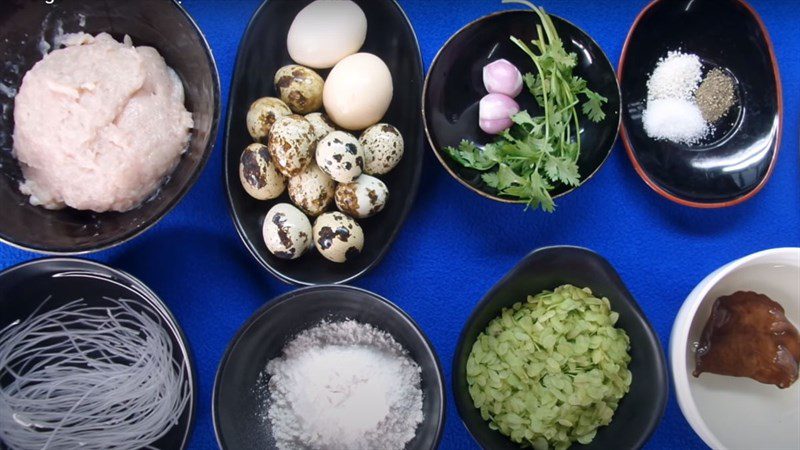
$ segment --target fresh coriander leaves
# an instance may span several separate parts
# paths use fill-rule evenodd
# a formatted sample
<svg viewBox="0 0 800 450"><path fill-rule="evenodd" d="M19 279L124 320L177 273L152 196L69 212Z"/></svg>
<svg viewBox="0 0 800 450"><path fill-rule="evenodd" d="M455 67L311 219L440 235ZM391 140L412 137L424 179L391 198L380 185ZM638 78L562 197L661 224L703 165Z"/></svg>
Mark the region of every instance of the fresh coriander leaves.
<svg viewBox="0 0 800 450"><path fill-rule="evenodd" d="M544 11L525 0L503 0L503 3L519 3L529 6L540 17L541 25L537 25L537 39L527 44L512 36L511 40L531 58L535 71L522 76L525 85L543 111L543 115L534 117L524 110L512 116L513 126L499 135L496 141L481 147L464 139L457 147L445 147L445 152L461 165L483 172L482 181L502 195L526 201L530 207L552 212L555 206L550 192L556 184L575 186L580 185L580 176L577 162L580 154L580 131L578 107L584 116L595 123L605 119L603 108L608 99L588 88L584 79L571 73L577 64L577 55L566 51L551 19Z"/></svg>

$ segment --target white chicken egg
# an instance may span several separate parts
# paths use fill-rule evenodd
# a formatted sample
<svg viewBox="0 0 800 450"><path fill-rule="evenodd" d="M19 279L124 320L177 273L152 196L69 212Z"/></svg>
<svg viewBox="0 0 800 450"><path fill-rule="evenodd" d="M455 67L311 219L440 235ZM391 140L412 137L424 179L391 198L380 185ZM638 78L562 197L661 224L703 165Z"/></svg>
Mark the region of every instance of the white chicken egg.
<svg viewBox="0 0 800 450"><path fill-rule="evenodd" d="M320 215L316 220L313 227L314 244L324 258L334 262L341 263L354 260L361 253L364 243L364 233L359 224L352 218L340 212L331 212Z"/></svg>
<svg viewBox="0 0 800 450"><path fill-rule="evenodd" d="M336 187L335 183L331 177L320 169L316 164L312 162L300 173L289 179L288 186L288 190L289 196L293 203L310 216L317 216L327 210L333 200Z"/></svg>
<svg viewBox="0 0 800 450"><path fill-rule="evenodd" d="M363 45L366 37L367 27L367 19L360 7L350 0L316 0L301 10L295 17L289 29L287 37L287 46L290 57L297 63L313 68L319 69L330 68L344 58L357 52Z"/></svg>
<svg viewBox="0 0 800 450"><path fill-rule="evenodd" d="M363 152L356 138L351 134L341 131L334 131L318 142L316 149L316 162L319 167L338 183L349 183L355 180L362 173L363 163Z"/></svg>
<svg viewBox="0 0 800 450"><path fill-rule="evenodd" d="M336 206L343 212L357 218L366 218L374 215L382 211L386 204L389 192L385 184L380 180L367 174L363 174L351 183L340 184L336 187L335 196Z"/></svg>
<svg viewBox="0 0 800 450"><path fill-rule="evenodd" d="M289 203L279 203L271 208L267 213L262 228L263 239L268 249L273 255L283 259L297 259L310 248L312 244L311 239L313 230L310 222L304 213Z"/></svg>
<svg viewBox="0 0 800 450"><path fill-rule="evenodd" d="M393 96L393 85L391 73L385 63L377 56L367 53L358 53L342 59L331 71L326 80L323 90L323 102L325 110L333 122L342 128L350 130L361 130L380 121L389 107Z"/></svg>
<svg viewBox="0 0 800 450"><path fill-rule="evenodd" d="M404 141L400 132L394 126L383 123L371 126L360 135L359 141L364 152L365 157L364 172L373 175L379 175L388 173L397 165L402 158L404 151Z"/></svg>
<svg viewBox="0 0 800 450"><path fill-rule="evenodd" d="M284 178L277 169L271 159L267 146L257 143L249 145L241 154L239 170L240 182L247 193L254 198L260 200L266 200L273 199L281 195L285 188L285 182Z"/></svg>

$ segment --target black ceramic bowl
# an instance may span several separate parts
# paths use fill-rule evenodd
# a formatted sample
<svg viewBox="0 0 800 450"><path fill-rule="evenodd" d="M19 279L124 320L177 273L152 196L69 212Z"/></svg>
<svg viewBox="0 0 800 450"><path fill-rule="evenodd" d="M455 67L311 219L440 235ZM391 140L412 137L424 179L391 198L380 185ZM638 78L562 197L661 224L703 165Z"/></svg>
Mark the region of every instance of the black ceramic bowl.
<svg viewBox="0 0 800 450"><path fill-rule="evenodd" d="M415 322L397 306L378 295L356 288L344 286L316 286L297 290L279 297L260 308L240 329L229 345L220 363L215 382L212 402L214 426L219 446L224 450L271 449L276 447L268 423L261 418L263 407L256 392L258 378L268 361L281 355L284 345L298 333L326 319L333 320L351 319L374 326L391 334L408 352L421 368L424 419L417 429L417 436L405 446L410 450L435 449L440 441L444 426L445 396L441 367L433 347Z"/></svg>
<svg viewBox="0 0 800 450"><path fill-rule="evenodd" d="M82 299L91 306L99 306L107 304L102 297L129 299L141 305L141 309L158 318L172 339L174 359L184 365L191 393L191 397L177 424L163 437L152 445L154 449L186 449L194 422L194 412L197 401L197 391L193 364L187 340L176 320L165 304L146 286L140 281L126 273L92 261L68 258L46 258L20 264L0 272L0 330L14 321L27 319L38 307L40 312L57 308L78 299ZM1 439L0 448L6 448Z"/></svg>
<svg viewBox="0 0 800 450"><path fill-rule="evenodd" d="M291 203L286 193L273 201L257 201L245 192L239 180L238 169L241 152L253 141L246 128L246 114L252 101L264 96L276 96L273 84L274 74L280 67L292 63L286 45L287 32L294 18L311 0L268 0L263 3L251 20L240 45L231 86L224 156L224 180L231 214L238 233L246 247L256 260L271 273L284 282L305 285L346 283L361 275L379 263L389 249L412 206L419 184L424 150L421 122L419 116L423 73L421 57L415 34L401 7L393 0L354 0L364 12L368 23L366 40L360 51L375 54L387 64L393 76L394 94L390 107L382 121L396 126L404 137L405 145L404 155L399 165L388 174L379 177L388 187L390 195L384 210L376 216L358 221L364 230L365 242L361 255L345 264L331 263L313 249L307 254L296 260L287 261L274 256L267 249L262 237L262 223L267 211L275 204L281 202ZM325 79L329 70L319 70L320 75Z"/></svg>
<svg viewBox="0 0 800 450"><path fill-rule="evenodd" d="M626 41L619 64L619 74L623 92L622 139L634 168L648 186L664 197L684 205L702 208L726 207L740 203L753 196L765 185L777 159L780 141L783 109L780 78L772 44L763 22L750 6L739 0L700 1L688 0L658 0L646 7L634 22ZM647 97L646 83L658 60L672 50L698 54L706 69L721 68L735 79L738 104L724 117L715 124L715 132L698 145L691 148L686 145L650 139L643 130L642 117Z"/></svg>
<svg viewBox="0 0 800 450"><path fill-rule="evenodd" d="M490 429L487 422L482 419L470 396L466 379L466 362L478 335L484 331L489 322L500 314L503 309L545 290L551 290L564 284L590 288L596 296L608 298L614 311L619 313L618 327L624 329L630 338L631 343L629 368L633 375L630 390L621 401L610 424L597 430L596 438L588 445L575 444L572 448L599 449L637 449L643 446L657 426L665 410L668 392L668 380L664 353L659 340L644 314L611 265L599 255L586 249L575 247L550 247L534 251L526 257L489 291L477 306L466 323L456 349L453 366L453 388L456 405L463 422L475 440L485 449L516 449L521 448L499 432Z"/></svg>
<svg viewBox="0 0 800 450"><path fill-rule="evenodd" d="M486 93L482 76L483 67L498 59L505 58L519 68L523 74L535 70L529 57L510 41L510 35L528 43L537 37L536 26L542 22L532 10L511 10L495 13L478 19L464 27L449 39L435 57L427 75L423 92L423 117L427 138L437 158L452 177L471 190L493 200L510 203L524 203L524 201L501 195L483 182L478 171L461 166L442 150L448 146L457 146L463 138L482 145L494 141L495 137L485 133L478 126L479 101ZM619 127L620 92L613 66L597 43L579 28L563 19L550 15L567 51L576 53L578 64L573 73L584 78L592 89L609 99L604 108L607 117L598 124L580 115L581 137L581 152L578 163L582 184L589 180L600 168L609 156L615 142ZM544 113L526 88L516 99L522 109L536 116ZM570 192L575 188L559 184L550 193L555 198Z"/></svg>
<svg viewBox="0 0 800 450"><path fill-rule="evenodd" d="M195 182L210 154L215 141L220 110L220 94L218 74L210 49L198 27L178 2L170 0L81 0L57 1L51 5L39 0L7 0L0 3L0 83L8 89L0 90L0 204L4 207L0 219L0 241L32 251L54 254L80 254L101 250L129 240L152 226L175 206ZM18 163L12 155L13 111L13 98L3 94L17 90L26 71L43 58L39 47L42 42L52 45L57 34L63 30L66 34L81 31L93 34L107 32L119 40L127 33L135 44L155 47L183 80L187 108L193 115L194 125L188 150L168 180L156 194L139 207L124 213L111 212L99 214L69 208L53 211L30 205L27 196L20 193L18 186L22 176Z"/></svg>

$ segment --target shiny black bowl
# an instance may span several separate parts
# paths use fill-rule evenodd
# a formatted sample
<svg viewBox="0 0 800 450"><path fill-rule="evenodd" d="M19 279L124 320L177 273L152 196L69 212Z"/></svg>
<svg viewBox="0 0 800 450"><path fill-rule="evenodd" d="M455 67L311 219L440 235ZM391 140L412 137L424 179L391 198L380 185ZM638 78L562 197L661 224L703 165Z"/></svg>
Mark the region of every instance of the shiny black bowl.
<svg viewBox="0 0 800 450"><path fill-rule="evenodd" d="M405 446L410 450L431 450L437 448L444 428L445 400L444 383L440 364L432 345L416 323L396 305L377 295L361 289L345 286L317 286L300 289L283 295L261 307L239 330L229 345L218 368L212 397L213 418L218 444L223 450L274 449L275 445L268 422L263 419L263 396L259 395L258 380L268 361L281 355L284 345L298 333L325 320L340 320L351 319L371 325L390 334L405 348L420 367L424 420L418 427L416 437Z"/></svg>
<svg viewBox="0 0 800 450"><path fill-rule="evenodd" d="M190 389L191 397L178 421L165 436L152 444L155 449L186 449L193 428L195 407L197 403L197 389L192 358L187 340L175 318L161 299L139 280L126 273L92 261L69 258L46 258L23 263L0 272L0 330L17 320L24 320L36 311L44 311L54 309L81 298L90 306L106 305L104 298L123 298L136 302L141 309L159 320L172 340L174 359L184 366ZM0 438L0 449L7 448ZM2 384L8 380L0 380Z"/></svg>
<svg viewBox="0 0 800 450"><path fill-rule="evenodd" d="M193 114L194 124L188 150L161 189L142 205L125 213L109 212L100 214L68 208L54 211L31 205L18 188L22 175L16 159L12 156L13 98L0 92L0 216L0 241L32 251L54 254L79 254L97 251L125 242L152 226L178 204L197 179L209 156L215 141L220 111L220 91L217 69L209 47L197 25L176 0L144 0L130 1L84 0L57 1L51 5L41 0L4 0L0 6L0 82L12 93L17 90L26 71L42 58L41 42L52 45L57 34L82 31L92 34L107 32L118 39L130 35L134 44L151 46L158 50L183 81L187 108Z"/></svg>
<svg viewBox="0 0 800 450"><path fill-rule="evenodd" d="M260 97L276 95L273 84L274 74L280 67L292 63L286 45L287 32L294 18L311 0L269 0L264 2L252 18L241 42L231 86L224 150L224 182L231 214L238 233L247 249L259 263L277 278L288 283L307 285L346 283L363 274L379 263L389 249L413 204L420 179L424 149L421 121L419 115L423 74L421 56L414 30L400 6L393 0L354 0L366 14L368 26L366 40L360 51L375 54L385 62L392 73L395 94L383 121L396 126L404 137L405 147L403 159L389 174L378 176L388 187L390 195L384 210L376 216L358 221L364 230L365 242L361 255L343 264L329 262L314 249L297 260L285 260L272 255L267 249L262 237L262 224L267 211L275 204L281 202L291 203L286 193L272 201L259 201L249 196L241 185L238 174L241 151L253 141L246 128L246 115L251 103ZM330 70L319 70L319 74L325 79Z"/></svg>
<svg viewBox="0 0 800 450"><path fill-rule="evenodd" d="M487 422L483 420L469 393L466 378L466 362L478 335L484 331L489 322L499 315L503 309L545 290L551 290L564 284L590 288L596 297L608 297L613 311L619 313L618 327L626 331L631 341L629 370L633 373L630 390L621 401L610 424L597 430L596 438L588 445L575 444L572 448L599 449L637 449L643 446L659 423L666 407L668 392L668 380L665 356L658 338L644 314L612 266L604 258L589 250L576 247L548 247L533 252L527 256L490 290L478 304L464 326L454 356L452 385L457 409L466 427L473 437L483 448L496 450L521 448L504 435L490 429Z"/></svg>
<svg viewBox="0 0 800 450"><path fill-rule="evenodd" d="M779 148L783 113L780 76L771 41L763 23L755 11L745 2L738 0L697 1L693 0L657 0L644 9L631 28L620 59L619 74L623 94L622 139L634 168L647 185L664 197L683 205L701 208L715 208L735 205L752 197L766 184L776 161ZM642 123L642 114L646 106L647 90L646 83L658 60L670 51L679 49L685 53L697 53L707 70L720 67L735 79L738 103L729 113L715 124L715 132L696 146L653 140L647 136Z"/></svg>
<svg viewBox="0 0 800 450"><path fill-rule="evenodd" d="M484 183L478 171L463 167L442 150L448 146L457 146L461 140L466 139L482 145L493 141L495 137L485 133L478 126L479 101L486 93L482 76L483 66L498 59L505 58L519 68L522 73L535 71L531 59L509 39L512 35L528 43L537 37L536 27L540 20L533 10L511 10L495 13L478 19L465 26L449 39L436 56L426 77L423 95L423 119L428 140L437 158L450 175L463 185L480 195L500 202L519 203L525 202L499 193ZM581 137L581 152L578 162L581 184L589 180L600 168L609 156L617 137L620 121L620 92L613 66L597 43L581 29L563 19L550 15L567 51L577 53L577 65L573 74L583 77L592 89L609 99L604 107L605 119L597 124L580 115ZM516 99L522 110L527 110L534 116L544 113L526 88ZM557 184L550 194L555 198L572 191L574 187Z"/></svg>

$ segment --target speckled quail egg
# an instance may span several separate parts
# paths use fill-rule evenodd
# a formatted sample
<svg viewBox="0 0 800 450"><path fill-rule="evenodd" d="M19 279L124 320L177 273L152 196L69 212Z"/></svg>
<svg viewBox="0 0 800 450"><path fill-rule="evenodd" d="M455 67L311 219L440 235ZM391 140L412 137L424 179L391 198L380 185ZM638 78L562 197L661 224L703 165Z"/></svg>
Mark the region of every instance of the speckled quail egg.
<svg viewBox="0 0 800 450"><path fill-rule="evenodd" d="M363 152L356 138L351 134L341 131L334 131L318 142L316 149L316 161L319 167L333 178L336 182L343 183L348 183L353 181L361 174L364 160L363 156Z"/></svg>
<svg viewBox="0 0 800 450"><path fill-rule="evenodd" d="M366 129L360 136L359 142L364 152L364 172L373 175L378 175L385 174L392 170L399 162L403 156L404 148L404 141L402 136L398 129L391 125L383 123L379 123Z"/></svg>
<svg viewBox="0 0 800 450"><path fill-rule="evenodd" d="M276 120L280 117L290 115L291 111L287 105L278 98L270 97L263 97L252 103L248 111L246 118L246 123L248 131L254 140L265 143L268 137L270 129Z"/></svg>
<svg viewBox="0 0 800 450"><path fill-rule="evenodd" d="M362 228L354 219L340 212L330 212L320 215L316 220L313 227L314 244L324 258L334 262L341 263L354 260L360 254L364 244L364 236Z"/></svg>
<svg viewBox="0 0 800 450"><path fill-rule="evenodd" d="M385 206L389 192L385 184L380 180L367 174L363 174L354 181L350 183L339 184L336 188L335 195L336 204L340 211L357 218L366 218L374 215L382 211Z"/></svg>
<svg viewBox="0 0 800 450"><path fill-rule="evenodd" d="M300 114L305 114L319 110L322 106L324 81L315 71L306 67L298 65L289 65L279 68L275 75L274 80L275 87L281 100L294 112Z"/></svg>
<svg viewBox="0 0 800 450"><path fill-rule="evenodd" d="M286 186L284 178L277 169L271 159L267 146L258 143L254 143L245 148L240 157L239 174L241 183L246 192L255 199L262 200L274 199L282 194Z"/></svg>
<svg viewBox="0 0 800 450"><path fill-rule="evenodd" d="M316 164L312 162L303 171L289 179L288 186L288 193L293 203L308 215L314 217L326 211L330 205L334 197L336 185L332 178L320 169Z"/></svg>
<svg viewBox="0 0 800 450"><path fill-rule="evenodd" d="M293 205L286 203L279 203L272 207L265 216L262 232L264 241L269 251L276 256L283 259L297 259L311 247L312 229L311 223L305 214Z"/></svg>
<svg viewBox="0 0 800 450"><path fill-rule="evenodd" d="M328 116L323 113L315 112L316 113L311 113L304 116L312 125L317 140L320 140L335 130L335 126Z"/></svg>
<svg viewBox="0 0 800 450"><path fill-rule="evenodd" d="M291 177L301 172L313 159L315 138L311 124L302 116L295 114L281 117L274 123L270 131L268 143L269 152L279 171L286 177Z"/></svg>

